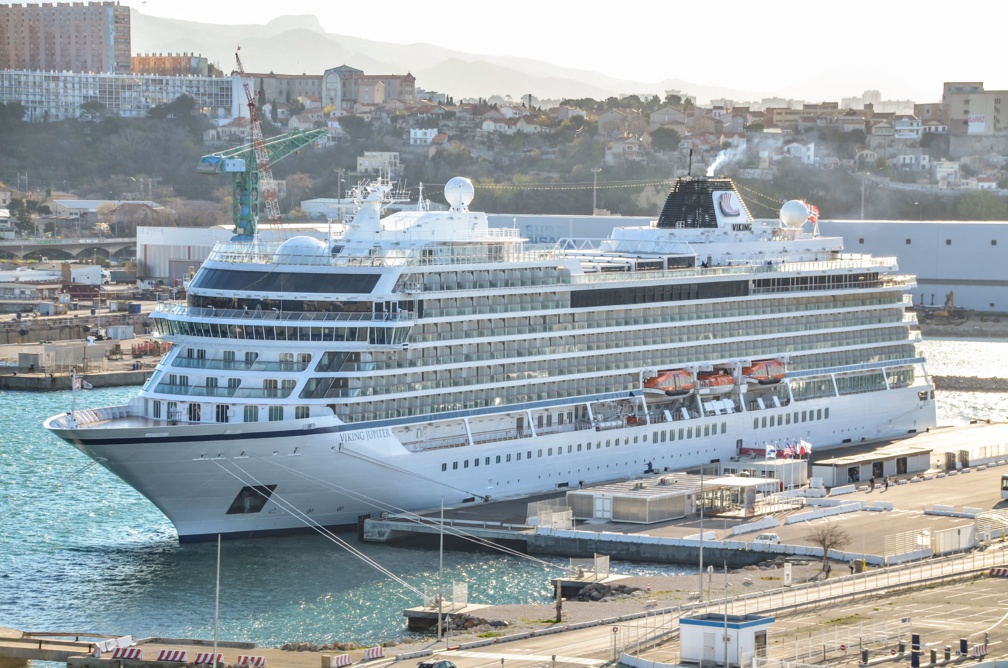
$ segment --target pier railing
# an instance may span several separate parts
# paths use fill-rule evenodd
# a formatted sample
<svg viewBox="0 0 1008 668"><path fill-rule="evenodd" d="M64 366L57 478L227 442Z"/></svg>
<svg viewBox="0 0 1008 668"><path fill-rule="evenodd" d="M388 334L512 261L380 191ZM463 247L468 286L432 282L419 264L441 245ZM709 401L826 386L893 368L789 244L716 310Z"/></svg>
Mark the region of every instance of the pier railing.
<svg viewBox="0 0 1008 668"><path fill-rule="evenodd" d="M826 603L834 604L875 595L886 594L971 578L995 568L1008 566L1008 550L989 548L982 552L978 550L965 554L868 570L862 572L829 579L816 579L807 583L724 598L693 602L670 608L659 609L622 617L620 621L635 619L644 620L635 626L621 624L616 645L619 653L638 657L679 632L679 619L685 616L712 614L742 615L792 612Z"/></svg>

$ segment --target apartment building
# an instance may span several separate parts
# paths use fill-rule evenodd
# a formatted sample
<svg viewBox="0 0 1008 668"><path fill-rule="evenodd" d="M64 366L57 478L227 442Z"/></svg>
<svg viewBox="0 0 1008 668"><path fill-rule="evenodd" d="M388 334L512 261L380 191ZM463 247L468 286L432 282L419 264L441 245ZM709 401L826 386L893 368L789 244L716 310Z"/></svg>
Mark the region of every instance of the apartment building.
<svg viewBox="0 0 1008 668"><path fill-rule="evenodd" d="M82 105L87 102L99 102L109 114L137 118L146 116L149 109L160 104L171 103L184 93L195 100L197 110L211 118L227 118L247 114L245 97L239 77L187 77L8 70L0 70L0 102L7 104L18 103L25 108L25 120L38 122L80 118Z"/></svg>
<svg viewBox="0 0 1008 668"><path fill-rule="evenodd" d="M131 73L131 41L130 8L117 2L106 1L82 3L0 4L0 70L109 73L126 74Z"/></svg>

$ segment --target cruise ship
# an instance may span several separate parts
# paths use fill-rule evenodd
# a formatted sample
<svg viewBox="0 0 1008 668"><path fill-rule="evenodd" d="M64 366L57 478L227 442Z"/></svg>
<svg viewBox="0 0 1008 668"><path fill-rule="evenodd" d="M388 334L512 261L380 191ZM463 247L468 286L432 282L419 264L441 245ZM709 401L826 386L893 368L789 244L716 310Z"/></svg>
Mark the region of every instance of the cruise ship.
<svg viewBox="0 0 1008 668"><path fill-rule="evenodd" d="M161 305L151 314L160 337L173 344L136 397L124 406L78 409L47 419L47 428L138 490L174 522L180 542L267 535L357 524L361 516L473 503L640 476L645 470L680 471L731 458L773 442L805 440L819 450L861 440L911 434L936 426L934 388L915 346L918 336L908 294L915 278L900 273L895 258L844 253L842 239L820 236L804 201L787 201L776 220L755 220L729 178L676 180L658 218L647 226L615 228L608 238L532 245L514 229L490 228L485 214L469 210L475 193L472 182L457 176L445 185L447 210L416 209L383 216L392 186L380 181L358 189L359 208L353 220L321 239L298 236L270 244L251 236L216 245L189 285L186 303Z"/></svg>

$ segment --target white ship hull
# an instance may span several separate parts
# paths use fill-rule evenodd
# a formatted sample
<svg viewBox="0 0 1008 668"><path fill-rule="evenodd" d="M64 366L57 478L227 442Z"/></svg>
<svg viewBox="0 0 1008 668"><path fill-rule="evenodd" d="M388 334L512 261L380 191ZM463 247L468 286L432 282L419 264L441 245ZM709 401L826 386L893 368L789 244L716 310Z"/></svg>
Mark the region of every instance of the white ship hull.
<svg viewBox="0 0 1008 668"><path fill-rule="evenodd" d="M920 400L917 386L799 402L790 406L649 425L643 424L603 430L583 429L462 447L410 452L386 428L333 431L335 424L261 431L224 429L225 425L160 429L148 427L116 427L115 419L100 430L63 429L51 418L46 426L145 495L172 521L182 542L205 540L218 536L246 537L309 531L315 526L342 527L356 524L360 516L432 509L444 502L450 505L521 496L642 475L649 461L657 471L680 471L715 461L725 462L737 455L737 439L754 448L766 441L807 439L819 450L869 439L900 437L935 425L934 400ZM653 434L659 431L725 423L727 433L681 441L653 443ZM798 411L814 412L829 406L830 419L754 430L752 419L776 421L777 416ZM271 498L257 512L234 512L233 506L241 490L250 486L273 486ZM588 443L603 443L603 448L577 450ZM561 448L564 454L538 455ZM479 457L481 466L468 464Z"/></svg>

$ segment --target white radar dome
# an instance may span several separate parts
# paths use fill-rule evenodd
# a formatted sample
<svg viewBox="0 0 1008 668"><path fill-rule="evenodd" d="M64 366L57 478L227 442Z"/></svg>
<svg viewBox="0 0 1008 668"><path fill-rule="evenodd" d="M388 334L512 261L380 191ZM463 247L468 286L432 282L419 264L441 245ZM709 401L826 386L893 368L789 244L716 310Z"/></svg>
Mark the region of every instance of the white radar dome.
<svg viewBox="0 0 1008 668"><path fill-rule="evenodd" d="M460 177L454 177L445 184L444 192L446 200L452 209L466 209L474 197L474 187L472 183L468 178Z"/></svg>
<svg viewBox="0 0 1008 668"><path fill-rule="evenodd" d="M304 236L297 236L284 241L277 249L274 254L274 262L278 264L299 264L304 265L325 263L328 259L326 243L320 239Z"/></svg>
<svg viewBox="0 0 1008 668"><path fill-rule="evenodd" d="M808 219L809 213L808 207L805 202L798 200L789 200L781 207L780 214L780 220L786 227L793 228L801 227Z"/></svg>

